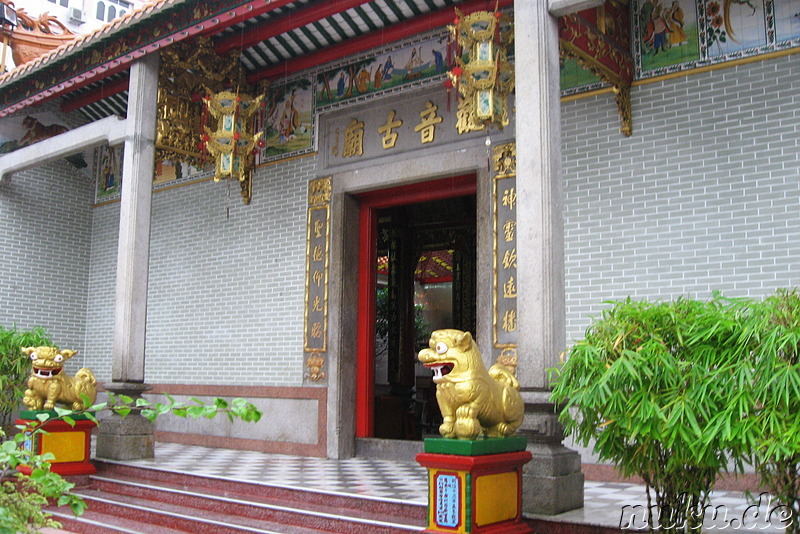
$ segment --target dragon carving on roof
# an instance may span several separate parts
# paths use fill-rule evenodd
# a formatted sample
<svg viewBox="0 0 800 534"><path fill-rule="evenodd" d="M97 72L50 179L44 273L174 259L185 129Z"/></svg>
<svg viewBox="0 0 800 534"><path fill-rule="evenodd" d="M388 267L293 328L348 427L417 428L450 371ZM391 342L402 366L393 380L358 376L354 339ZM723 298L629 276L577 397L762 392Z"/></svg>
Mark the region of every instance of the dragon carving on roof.
<svg viewBox="0 0 800 534"><path fill-rule="evenodd" d="M12 50L12 57L16 67L24 64L60 46L73 40L77 35L72 32L62 23L47 12L43 13L36 18L28 14L24 8L18 8L16 12L18 24L10 34L9 45ZM0 0L7 5L14 8L13 2Z"/></svg>

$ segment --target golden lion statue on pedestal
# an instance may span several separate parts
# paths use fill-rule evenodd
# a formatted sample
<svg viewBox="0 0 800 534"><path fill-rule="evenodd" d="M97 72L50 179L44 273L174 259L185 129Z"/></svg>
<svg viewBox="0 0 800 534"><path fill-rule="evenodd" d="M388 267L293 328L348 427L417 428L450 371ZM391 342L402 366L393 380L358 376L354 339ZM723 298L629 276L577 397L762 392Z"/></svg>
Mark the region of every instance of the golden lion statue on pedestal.
<svg viewBox="0 0 800 534"><path fill-rule="evenodd" d="M418 359L426 367L434 371L433 381L436 385L436 397L444 420L438 429L444 438L474 439L481 433L488 437L504 437L513 434L523 421L524 405L519 390L519 383L510 368L500 363L495 364L487 372L478 348L469 332L450 329L433 331L429 343L430 347L419 352Z"/></svg>
<svg viewBox="0 0 800 534"><path fill-rule="evenodd" d="M62 403L76 411L82 410L93 404L96 398L96 380L92 372L86 368L80 369L73 378L63 373L63 363L78 352L71 350L59 350L55 347L42 346L22 348L22 352L31 357L33 368L27 383L28 389L24 392L23 404L33 410L49 410L54 408L55 403ZM82 394L88 397L88 406L83 403Z"/></svg>

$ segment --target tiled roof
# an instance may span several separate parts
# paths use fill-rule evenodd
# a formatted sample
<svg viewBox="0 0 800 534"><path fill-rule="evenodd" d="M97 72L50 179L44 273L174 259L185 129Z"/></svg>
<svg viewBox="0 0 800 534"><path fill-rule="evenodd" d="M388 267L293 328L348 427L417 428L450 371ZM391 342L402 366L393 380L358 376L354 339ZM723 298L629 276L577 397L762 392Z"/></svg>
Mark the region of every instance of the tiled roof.
<svg viewBox="0 0 800 534"><path fill-rule="evenodd" d="M168 6L176 6L187 0L151 0L138 9L124 15L99 28L94 31L84 35L77 35L74 40L46 53L41 56L18 67L0 76L0 86L4 85L29 75L51 62L78 53L88 46L110 36L118 30L134 25L158 12Z"/></svg>

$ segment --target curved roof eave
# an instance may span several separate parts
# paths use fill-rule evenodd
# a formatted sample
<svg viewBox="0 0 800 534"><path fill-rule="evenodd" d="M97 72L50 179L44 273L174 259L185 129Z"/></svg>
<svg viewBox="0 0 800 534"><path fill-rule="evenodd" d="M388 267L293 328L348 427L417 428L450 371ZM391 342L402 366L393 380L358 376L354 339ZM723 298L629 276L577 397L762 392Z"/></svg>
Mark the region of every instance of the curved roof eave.
<svg viewBox="0 0 800 534"><path fill-rule="evenodd" d="M62 96L90 83L98 81L127 68L132 61L172 43L200 33L208 33L226 27L252 15L270 9L272 5L286 2L257 0L216 0L210 3L199 0L154 0L140 9L130 13L93 32L61 46L28 63L0 76L0 117L6 116L26 107L57 96Z"/></svg>

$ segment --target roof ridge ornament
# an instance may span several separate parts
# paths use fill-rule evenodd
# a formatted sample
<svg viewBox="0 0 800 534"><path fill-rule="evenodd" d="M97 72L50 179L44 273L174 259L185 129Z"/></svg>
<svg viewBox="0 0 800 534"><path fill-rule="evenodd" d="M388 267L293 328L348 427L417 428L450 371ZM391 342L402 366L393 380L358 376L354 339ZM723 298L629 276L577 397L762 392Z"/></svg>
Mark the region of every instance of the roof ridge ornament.
<svg viewBox="0 0 800 534"><path fill-rule="evenodd" d="M66 43L73 41L78 35L70 31L67 27L48 12L44 12L36 18L29 15L24 8L18 8L16 12L16 26L11 30L9 44L12 51L12 57L16 67L31 61ZM13 2L2 1L5 7L15 8Z"/></svg>

